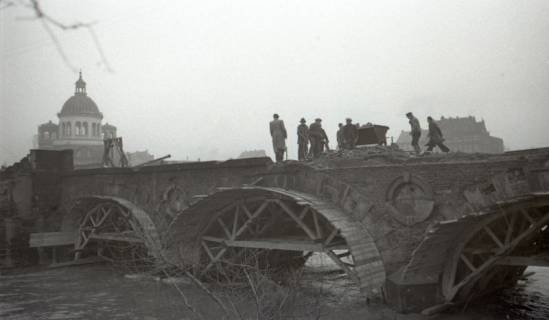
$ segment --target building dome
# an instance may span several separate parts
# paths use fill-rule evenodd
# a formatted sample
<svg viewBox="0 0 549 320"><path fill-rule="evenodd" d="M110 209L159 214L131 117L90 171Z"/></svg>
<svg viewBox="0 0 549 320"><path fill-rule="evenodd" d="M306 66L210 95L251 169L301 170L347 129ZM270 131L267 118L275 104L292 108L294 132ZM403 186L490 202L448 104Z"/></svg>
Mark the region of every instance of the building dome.
<svg viewBox="0 0 549 320"><path fill-rule="evenodd" d="M85 95L80 94L76 94L69 98L64 104L61 111L58 115L59 117L68 116L94 116L99 118L103 117L96 104L91 98Z"/></svg>
<svg viewBox="0 0 549 320"><path fill-rule="evenodd" d="M57 114L59 117L70 116L78 116L95 117L101 119L103 118L103 116L96 104L91 98L87 96L86 91L86 83L87 82L83 81L81 71L80 76L75 85L75 94L66 101L63 106L61 112Z"/></svg>

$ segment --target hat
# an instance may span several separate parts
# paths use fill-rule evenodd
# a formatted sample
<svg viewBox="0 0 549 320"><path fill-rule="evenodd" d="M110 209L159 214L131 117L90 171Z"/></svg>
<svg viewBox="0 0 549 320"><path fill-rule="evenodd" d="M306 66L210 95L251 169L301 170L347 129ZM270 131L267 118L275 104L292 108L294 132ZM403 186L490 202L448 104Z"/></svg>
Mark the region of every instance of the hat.
<svg viewBox="0 0 549 320"><path fill-rule="evenodd" d="M306 122L305 118L301 118L300 121L300 123L305 123Z"/></svg>
<svg viewBox="0 0 549 320"><path fill-rule="evenodd" d="M273 118L279 118L279 116L276 112L274 115L273 113Z"/></svg>
<svg viewBox="0 0 549 320"><path fill-rule="evenodd" d="M406 112L406 116L412 116L412 112L408 112L407 114Z"/></svg>
<svg viewBox="0 0 549 320"><path fill-rule="evenodd" d="M350 118L346 118L346 122L352 122L352 119Z"/></svg>
<svg viewBox="0 0 549 320"><path fill-rule="evenodd" d="M323 120L319 118L317 118L316 117L315 121L319 122Z"/></svg>

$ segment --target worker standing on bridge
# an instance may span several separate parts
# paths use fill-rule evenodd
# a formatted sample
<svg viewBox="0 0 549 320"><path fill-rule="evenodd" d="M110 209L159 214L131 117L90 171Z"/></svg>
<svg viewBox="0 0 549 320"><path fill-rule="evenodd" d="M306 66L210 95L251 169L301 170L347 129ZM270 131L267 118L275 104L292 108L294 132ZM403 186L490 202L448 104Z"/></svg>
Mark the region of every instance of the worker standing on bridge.
<svg viewBox="0 0 549 320"><path fill-rule="evenodd" d="M346 149L354 149L355 146L358 139L358 130L357 125L353 125L351 117L346 119L346 124L343 128L343 135L344 145Z"/></svg>
<svg viewBox="0 0 549 320"><path fill-rule="evenodd" d="M450 151L448 147L447 146L443 144L444 139L441 130L434 120L431 116L428 116L429 134L428 132L429 142L425 145L428 146L427 152L431 152L435 146L438 146L443 152L447 153Z"/></svg>
<svg viewBox="0 0 549 320"><path fill-rule="evenodd" d="M275 151L276 162L282 162L284 158L284 154L286 150L285 140L287 137L287 133L283 121L279 119L279 115L275 113L273 116L273 120L270 123L270 131L272 138L274 153Z"/></svg>
<svg viewBox="0 0 549 320"><path fill-rule="evenodd" d="M323 128L321 128L321 133L322 137L321 142L321 149L320 147L321 152L328 151L330 151L329 142L329 140L327 134Z"/></svg>
<svg viewBox="0 0 549 320"><path fill-rule="evenodd" d="M344 147L343 130L343 124L341 123L338 124L337 139L337 148L338 150L342 150Z"/></svg>
<svg viewBox="0 0 549 320"><path fill-rule="evenodd" d="M421 136L421 128L419 122L419 120L411 113L413 112L408 112L406 115L409 120L409 122L411 126L411 130L410 135L412 136L412 140L411 144L415 152L417 156L421 153L421 149L419 145L419 140Z"/></svg>
<svg viewBox="0 0 549 320"><path fill-rule="evenodd" d="M309 127L309 138L311 143L310 152L312 154L313 158L318 158L322 150L323 130L321 124L322 119L318 118L316 118L314 123L312 123Z"/></svg>
<svg viewBox="0 0 549 320"><path fill-rule="evenodd" d="M297 129L298 143L298 160L301 161L305 160L306 157L308 153L309 130L309 129L306 123L306 119L302 118L301 117L300 124Z"/></svg>

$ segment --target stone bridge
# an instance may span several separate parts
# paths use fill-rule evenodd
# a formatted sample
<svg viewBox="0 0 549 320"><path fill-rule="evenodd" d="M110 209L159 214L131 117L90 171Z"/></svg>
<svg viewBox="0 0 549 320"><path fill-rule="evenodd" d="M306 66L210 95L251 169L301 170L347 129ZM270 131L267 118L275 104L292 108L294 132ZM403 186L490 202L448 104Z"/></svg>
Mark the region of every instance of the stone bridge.
<svg viewBox="0 0 549 320"><path fill-rule="evenodd" d="M106 243L136 244L159 265L169 265L192 271L198 276L207 277L214 273L230 277L232 266L255 262L277 269L298 268L314 252L325 254L360 287L366 297L382 296L400 311L410 311L466 299L476 292L485 292L501 285L513 285L528 265L548 265L549 181L549 148L496 155L462 155L399 159L388 154L364 159L342 159L309 163L289 162L276 166L267 158L161 165L136 168L113 168L72 170L60 153L32 150L29 168L24 174L13 174L4 180L4 185L10 185L13 207L21 221L30 221L31 247L42 247L46 241L72 246L71 259L93 254L114 258L116 254L104 252Z"/></svg>

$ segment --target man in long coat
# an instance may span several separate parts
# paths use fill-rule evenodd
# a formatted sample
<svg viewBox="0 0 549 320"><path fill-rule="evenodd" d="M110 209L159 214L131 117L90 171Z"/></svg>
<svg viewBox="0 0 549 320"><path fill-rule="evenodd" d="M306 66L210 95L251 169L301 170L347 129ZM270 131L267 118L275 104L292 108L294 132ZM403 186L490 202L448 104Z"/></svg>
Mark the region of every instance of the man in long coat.
<svg viewBox="0 0 549 320"><path fill-rule="evenodd" d="M343 126L343 136L344 144L345 148L350 149L354 149L355 146L358 139L358 127L352 123L352 119L347 117L345 126Z"/></svg>
<svg viewBox="0 0 549 320"><path fill-rule="evenodd" d="M311 124L309 128L309 137L311 144L310 152L311 152L314 158L318 158L323 148L323 140L327 143L328 139L321 125L321 119L317 118L314 123Z"/></svg>
<svg viewBox="0 0 549 320"><path fill-rule="evenodd" d="M305 160L306 157L308 152L309 133L309 129L304 118L301 118L300 123L301 124L297 127L298 145L298 160L300 161Z"/></svg>
<svg viewBox="0 0 549 320"><path fill-rule="evenodd" d="M406 115L409 120L410 126L411 126L411 130L410 135L412 136L412 140L411 144L415 152L417 156L421 153L421 149L419 145L419 141L421 136L421 128L419 122L419 120L411 113L413 112L408 112Z"/></svg>
<svg viewBox="0 0 549 320"><path fill-rule="evenodd" d="M429 128L428 138L429 136L429 141L426 145L428 146L427 152L428 152L432 151L435 146L438 146L443 152L447 153L450 151L448 147L447 146L443 144L444 139L441 130L431 116L427 117Z"/></svg>
<svg viewBox="0 0 549 320"><path fill-rule="evenodd" d="M279 119L279 115L274 113L273 119L270 123L270 132L272 137L273 147L276 159L276 162L282 162L284 158L284 153L286 149L285 139L287 138L287 133L283 121Z"/></svg>

